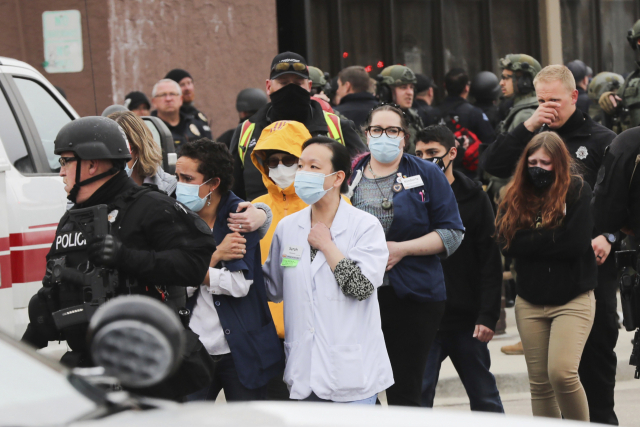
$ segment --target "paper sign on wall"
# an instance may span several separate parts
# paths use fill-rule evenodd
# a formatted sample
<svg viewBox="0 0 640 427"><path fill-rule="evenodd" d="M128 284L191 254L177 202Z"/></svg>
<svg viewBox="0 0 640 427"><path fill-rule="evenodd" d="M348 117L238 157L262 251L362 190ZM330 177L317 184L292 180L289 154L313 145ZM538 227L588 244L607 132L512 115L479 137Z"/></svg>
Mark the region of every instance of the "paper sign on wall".
<svg viewBox="0 0 640 427"><path fill-rule="evenodd" d="M43 64L44 69L49 73L64 73L79 72L83 70L83 55L82 42L81 15L78 10L68 10L64 11L52 11L42 12L43 24L44 54L45 58Z"/></svg>

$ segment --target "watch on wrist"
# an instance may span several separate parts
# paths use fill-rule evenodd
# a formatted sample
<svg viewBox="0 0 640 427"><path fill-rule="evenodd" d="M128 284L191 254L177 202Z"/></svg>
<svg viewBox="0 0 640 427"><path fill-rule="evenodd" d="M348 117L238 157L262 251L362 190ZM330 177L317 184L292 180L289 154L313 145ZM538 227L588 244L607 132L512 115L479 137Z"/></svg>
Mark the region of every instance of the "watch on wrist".
<svg viewBox="0 0 640 427"><path fill-rule="evenodd" d="M603 235L610 244L614 244L616 241L617 240L615 234L609 233L604 233L603 232L602 237Z"/></svg>

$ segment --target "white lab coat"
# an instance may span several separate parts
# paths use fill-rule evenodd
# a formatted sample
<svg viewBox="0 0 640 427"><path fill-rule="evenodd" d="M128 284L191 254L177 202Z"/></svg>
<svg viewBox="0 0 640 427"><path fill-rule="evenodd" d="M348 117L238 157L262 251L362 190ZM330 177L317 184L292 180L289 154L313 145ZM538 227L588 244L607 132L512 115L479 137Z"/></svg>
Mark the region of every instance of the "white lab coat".
<svg viewBox="0 0 640 427"><path fill-rule="evenodd" d="M394 383L392 371L383 336L376 290L381 285L389 253L383 229L377 218L341 200L330 230L333 240L344 256L357 264L376 289L368 299L361 301L343 294L323 254L319 250L312 264L310 258L310 246L307 240L311 226L311 206L282 219L275 230L269 256L263 267L268 298L275 302L284 301L285 344L286 366L284 376L292 399L304 399L313 392L320 398L340 402L347 402L368 398L388 388ZM289 245L303 248L302 258L296 267L281 267L282 255Z"/></svg>

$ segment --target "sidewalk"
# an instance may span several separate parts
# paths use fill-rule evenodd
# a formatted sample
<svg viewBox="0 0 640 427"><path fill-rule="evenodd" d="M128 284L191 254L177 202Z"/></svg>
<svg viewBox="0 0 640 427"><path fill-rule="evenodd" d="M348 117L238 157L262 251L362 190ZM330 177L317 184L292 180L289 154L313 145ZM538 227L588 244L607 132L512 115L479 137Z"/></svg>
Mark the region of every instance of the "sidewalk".
<svg viewBox="0 0 640 427"><path fill-rule="evenodd" d="M491 372L495 375L500 394L504 397L515 394L529 393L529 385L525 358L521 355L507 355L501 352L500 348L505 345L515 344L519 341L519 337L515 321L514 308L507 308L507 333L493 338L488 345L491 354L492 364ZM464 388L450 359L446 359L442 365L434 402L434 406L444 406L468 401ZM635 332L628 332L624 329L620 329L616 351L618 358L618 366L616 380L619 382L633 379L635 368L628 364L632 348L631 341Z"/></svg>

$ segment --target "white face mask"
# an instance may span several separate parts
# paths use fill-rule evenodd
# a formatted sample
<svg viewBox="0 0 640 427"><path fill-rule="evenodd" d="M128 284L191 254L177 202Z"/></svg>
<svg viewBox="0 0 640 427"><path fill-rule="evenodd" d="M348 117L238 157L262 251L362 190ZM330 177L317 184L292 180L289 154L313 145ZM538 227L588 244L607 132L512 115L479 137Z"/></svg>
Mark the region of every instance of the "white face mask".
<svg viewBox="0 0 640 427"><path fill-rule="evenodd" d="M269 176L276 184L276 185L282 189L288 188L294 181L296 173L298 169L298 163L287 167L281 163L274 169L269 169Z"/></svg>

